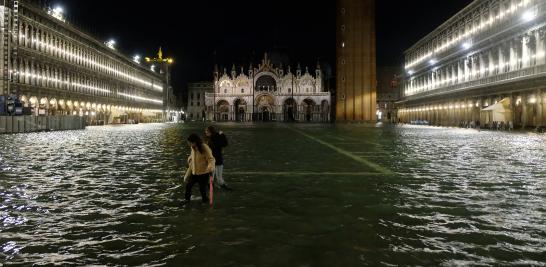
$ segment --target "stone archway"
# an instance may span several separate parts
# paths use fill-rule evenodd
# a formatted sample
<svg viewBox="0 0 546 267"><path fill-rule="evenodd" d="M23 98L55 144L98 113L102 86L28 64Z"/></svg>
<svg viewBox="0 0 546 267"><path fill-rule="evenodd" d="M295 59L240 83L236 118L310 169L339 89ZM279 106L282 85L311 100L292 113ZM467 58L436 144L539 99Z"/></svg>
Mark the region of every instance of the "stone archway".
<svg viewBox="0 0 546 267"><path fill-rule="evenodd" d="M240 122L246 121L247 102L243 99L236 99L234 102L235 120L238 121L242 121Z"/></svg>
<svg viewBox="0 0 546 267"><path fill-rule="evenodd" d="M56 98L53 98L49 100L49 105L48 110L49 110L48 114L51 115L56 115L58 108L58 102Z"/></svg>
<svg viewBox="0 0 546 267"><path fill-rule="evenodd" d="M314 111L316 104L312 99L305 99L302 104L303 108L303 112L305 117L305 121L310 122L314 120Z"/></svg>
<svg viewBox="0 0 546 267"><path fill-rule="evenodd" d="M228 102L225 100L221 100L217 102L217 112L218 116L217 120L222 121L228 121L229 119L230 106Z"/></svg>
<svg viewBox="0 0 546 267"><path fill-rule="evenodd" d="M45 97L43 97L39 100L38 105L38 115L47 115L47 111L49 103L48 99Z"/></svg>
<svg viewBox="0 0 546 267"><path fill-rule="evenodd" d="M284 101L283 105L284 121L291 122L295 121L297 110L297 105L296 101L292 98L289 98Z"/></svg>
<svg viewBox="0 0 546 267"><path fill-rule="evenodd" d="M29 100L27 96L26 95L22 95L20 98L20 101L23 107L28 108L30 103L29 104Z"/></svg>
<svg viewBox="0 0 546 267"><path fill-rule="evenodd" d="M268 94L264 94L257 97L256 101L258 120L265 121L265 122L273 120L272 116L275 111L274 112L275 101L272 95Z"/></svg>

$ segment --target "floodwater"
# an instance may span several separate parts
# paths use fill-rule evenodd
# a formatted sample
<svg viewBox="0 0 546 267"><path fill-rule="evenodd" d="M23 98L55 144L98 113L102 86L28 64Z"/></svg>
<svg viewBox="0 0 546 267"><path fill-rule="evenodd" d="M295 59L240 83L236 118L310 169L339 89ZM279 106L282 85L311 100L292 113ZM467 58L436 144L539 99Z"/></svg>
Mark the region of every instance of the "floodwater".
<svg viewBox="0 0 546 267"><path fill-rule="evenodd" d="M249 266L462 265L546 265L546 135L479 131L449 128L342 125L224 124L220 126L229 137L230 145L226 150L225 178L235 191L216 191L213 209L196 199L187 207L179 206L184 194L181 179L188 151L184 138L193 132L202 133L202 124L151 124L145 125L94 127L81 131L42 133L0 136L0 265L42 265Z"/></svg>

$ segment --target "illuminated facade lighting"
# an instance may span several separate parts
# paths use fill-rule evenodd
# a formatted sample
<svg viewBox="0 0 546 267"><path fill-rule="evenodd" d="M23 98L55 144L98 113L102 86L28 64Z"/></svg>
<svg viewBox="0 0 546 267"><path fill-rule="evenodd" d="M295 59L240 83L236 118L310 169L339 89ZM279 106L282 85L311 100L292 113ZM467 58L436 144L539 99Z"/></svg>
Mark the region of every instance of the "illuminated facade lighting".
<svg viewBox="0 0 546 267"><path fill-rule="evenodd" d="M109 48L113 50L115 50L115 46L116 44L115 40L112 39L110 40L106 42L105 41L105 45Z"/></svg>
<svg viewBox="0 0 546 267"><path fill-rule="evenodd" d="M445 40L440 40L433 38L423 45L423 47L416 48L417 52L410 53L405 68L408 69L413 67L421 63L436 54L446 50L466 39L472 36L479 34L484 31L501 22L505 21L511 17L518 15L516 12L529 5L531 1L526 0L517 5L513 5L508 9L499 13L495 16L492 16L487 19L474 24L470 27L467 27L463 30L458 31L452 34L452 37ZM531 13L523 16L525 20L532 20L537 15L531 12ZM423 53L422 51L428 51Z"/></svg>
<svg viewBox="0 0 546 267"><path fill-rule="evenodd" d="M60 6L56 6L55 8L51 9L49 9L47 13L51 16L58 20L63 21L61 22L66 22L66 20L64 14L64 9Z"/></svg>
<svg viewBox="0 0 546 267"><path fill-rule="evenodd" d="M136 82L154 89L159 91L163 91L163 86L155 84L151 82L135 76L131 75L112 67L105 65L94 60L89 58L78 55L72 52L38 40L34 39L30 41L34 43L39 47L42 47L53 52L58 54L62 54L66 56L70 59L85 64L98 67L101 70L108 74L114 74L127 79L131 81ZM28 37L22 34L21 38L28 39Z"/></svg>
<svg viewBox="0 0 546 267"><path fill-rule="evenodd" d="M159 104L163 104L163 101L161 100L148 98L142 97L137 96L123 93L118 93L118 95L124 96L133 99L138 100L144 102L149 102Z"/></svg>

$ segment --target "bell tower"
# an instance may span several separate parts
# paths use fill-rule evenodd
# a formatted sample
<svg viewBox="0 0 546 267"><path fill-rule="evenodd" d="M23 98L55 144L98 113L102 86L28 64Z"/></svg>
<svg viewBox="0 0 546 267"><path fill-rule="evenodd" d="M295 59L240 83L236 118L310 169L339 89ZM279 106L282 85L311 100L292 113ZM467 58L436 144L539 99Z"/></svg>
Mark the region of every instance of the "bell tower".
<svg viewBox="0 0 546 267"><path fill-rule="evenodd" d="M336 48L337 52L336 75L336 120L340 122L360 121L363 122L376 122L376 44L375 21L375 0L337 0L337 41Z"/></svg>

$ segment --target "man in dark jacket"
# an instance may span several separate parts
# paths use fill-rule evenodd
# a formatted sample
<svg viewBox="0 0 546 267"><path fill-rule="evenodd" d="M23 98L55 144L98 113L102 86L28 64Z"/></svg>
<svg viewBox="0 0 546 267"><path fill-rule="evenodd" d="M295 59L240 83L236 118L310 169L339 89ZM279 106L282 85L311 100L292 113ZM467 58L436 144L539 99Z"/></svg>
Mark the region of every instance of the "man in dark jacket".
<svg viewBox="0 0 546 267"><path fill-rule="evenodd" d="M213 175L217 185L221 187L222 189L231 190L224 181L223 176L224 159L223 156L223 149L228 146L228 142L226 136L220 131L219 133L212 125L206 128L205 132L207 144L211 149L214 157L216 166Z"/></svg>

